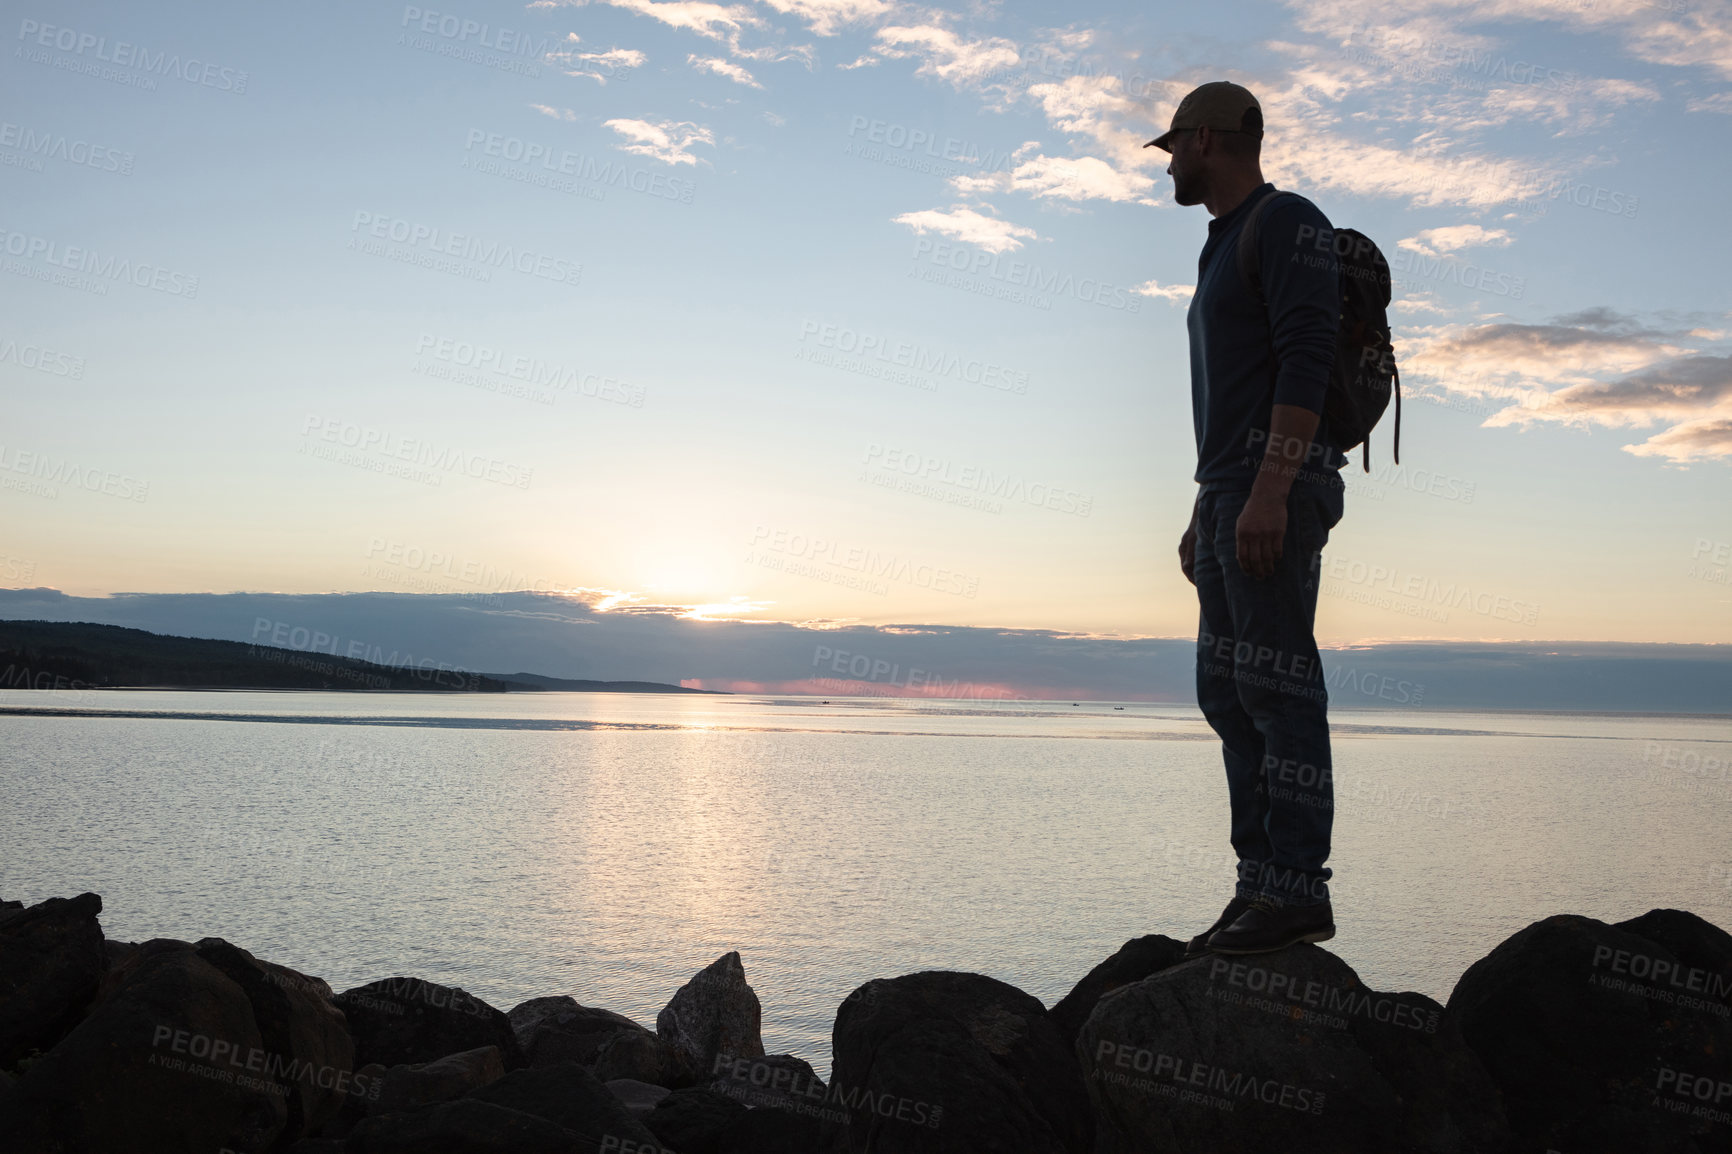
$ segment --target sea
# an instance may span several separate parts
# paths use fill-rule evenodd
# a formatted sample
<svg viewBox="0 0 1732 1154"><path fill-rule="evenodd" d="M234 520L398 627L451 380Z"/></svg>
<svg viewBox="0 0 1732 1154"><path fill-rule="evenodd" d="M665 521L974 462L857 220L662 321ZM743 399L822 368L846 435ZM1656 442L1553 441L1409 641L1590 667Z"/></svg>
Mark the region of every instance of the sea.
<svg viewBox="0 0 1732 1154"><path fill-rule="evenodd" d="M1231 895L1234 874L1220 745L1193 706L1128 703L556 693L495 695L279 692L0 691L0 898L27 902L96 891L111 940L219 937L344 989L399 975L459 986L504 1011L533 996L564 995L653 1024L658 1011L697 970L735 950L762 1005L765 1047L829 1068L831 1026L839 1003L866 980L940 968L988 974L1051 1004L1128 939L1156 932L1184 940L1211 922ZM1466 967L1531 922L1562 912L1619 922L1658 907L1684 908L1732 930L1732 717L1335 709L1334 950L1375 990L1420 992L1444 1002Z"/></svg>

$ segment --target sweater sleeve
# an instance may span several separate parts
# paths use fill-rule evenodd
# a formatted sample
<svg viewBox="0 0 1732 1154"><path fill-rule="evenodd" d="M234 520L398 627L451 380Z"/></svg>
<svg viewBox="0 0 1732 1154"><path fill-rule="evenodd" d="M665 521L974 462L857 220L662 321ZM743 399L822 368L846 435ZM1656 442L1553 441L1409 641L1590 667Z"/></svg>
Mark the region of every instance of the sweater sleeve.
<svg viewBox="0 0 1732 1154"><path fill-rule="evenodd" d="M1321 414L1336 355L1339 326L1339 271L1331 223L1311 202L1299 197L1283 197L1270 204L1259 227L1261 275L1277 369L1273 403L1295 405Z"/></svg>

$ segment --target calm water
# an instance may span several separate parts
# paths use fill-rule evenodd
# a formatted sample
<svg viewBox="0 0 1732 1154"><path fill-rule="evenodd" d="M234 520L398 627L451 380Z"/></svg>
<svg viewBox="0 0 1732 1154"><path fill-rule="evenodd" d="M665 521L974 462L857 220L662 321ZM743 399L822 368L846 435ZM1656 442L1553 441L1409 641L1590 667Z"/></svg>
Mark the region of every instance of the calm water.
<svg viewBox="0 0 1732 1154"><path fill-rule="evenodd" d="M110 938L219 936L345 987L402 973L460 985L504 1010L529 997L564 993L650 1023L677 986L721 953L737 948L764 1006L765 1046L829 1066L828 1030L838 1003L863 980L935 967L984 971L1051 1003L1126 938L1155 931L1186 938L1217 915L1233 881L1218 744L1194 710L1168 706L1054 705L568 694L481 696L135 692L56 694L5 691L0 706L81 710L68 716L0 715L7 757L0 779L0 896L30 901L87 890L102 893ZM1463 968L1531 920L1562 911L1621 921L1657 906L1684 907L1732 927L1732 720L1710 718L1336 711L1335 949L1375 988L1417 990L1445 1000Z"/></svg>

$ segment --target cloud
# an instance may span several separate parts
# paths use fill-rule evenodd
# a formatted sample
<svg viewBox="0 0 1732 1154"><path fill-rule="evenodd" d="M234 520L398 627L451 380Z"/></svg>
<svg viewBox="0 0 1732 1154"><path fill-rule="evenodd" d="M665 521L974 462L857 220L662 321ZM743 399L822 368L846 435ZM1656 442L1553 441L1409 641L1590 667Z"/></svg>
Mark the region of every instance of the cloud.
<svg viewBox="0 0 1732 1154"><path fill-rule="evenodd" d="M1194 294L1195 286L1190 284L1175 284L1162 286L1156 280L1152 279L1132 288L1131 291L1141 296L1164 299L1175 304L1188 303Z"/></svg>
<svg viewBox="0 0 1732 1154"><path fill-rule="evenodd" d="M1660 420L1725 408L1732 417L1732 356L1694 355L1675 358L1610 381L1575 384L1549 393L1537 404L1524 408L1518 418L1525 423L1537 420L1587 420L1606 425L1650 425Z"/></svg>
<svg viewBox="0 0 1732 1154"><path fill-rule="evenodd" d="M745 28L760 26L763 22L746 5L725 5L702 0L570 0L575 4L601 3L649 17L674 28L695 33L706 38L734 42Z"/></svg>
<svg viewBox="0 0 1732 1154"><path fill-rule="evenodd" d="M1470 396L1502 398L1512 402L1486 419L1487 427L1527 427L1539 423L1616 428L1666 426L1644 442L1625 447L1627 452L1676 462L1732 458L1732 445L1725 433L1732 416L1732 356L1690 347L1701 338L1719 339L1723 335L1700 328L1682 332L1643 325L1636 317L1602 307L1563 316L1543 325L1499 322L1440 329L1403 343L1400 353L1405 374L1439 383L1448 392Z"/></svg>
<svg viewBox="0 0 1732 1154"><path fill-rule="evenodd" d="M950 30L934 24L886 26L877 30L874 51L888 59L918 59L917 75L935 76L959 88L972 87L1019 65L1020 55L1014 42L1000 37L967 40Z"/></svg>
<svg viewBox="0 0 1732 1154"><path fill-rule="evenodd" d="M1402 239L1397 246L1426 256L1437 257L1471 247L1490 246L1503 247L1513 242L1513 237L1504 229L1487 229L1473 223L1422 230L1416 236Z"/></svg>
<svg viewBox="0 0 1732 1154"><path fill-rule="evenodd" d="M1661 457L1678 464L1711 459L1732 460L1732 417L1717 417L1682 423L1657 435L1638 445L1625 446L1625 451L1643 457Z"/></svg>
<svg viewBox="0 0 1732 1154"><path fill-rule="evenodd" d="M704 57L693 54L688 56L688 64L698 71L706 71L751 88L763 89L763 87L748 70L721 57Z"/></svg>
<svg viewBox="0 0 1732 1154"><path fill-rule="evenodd" d="M1650 0L1491 0L1287 0L1299 24L1309 31L1335 35L1356 28L1386 28L1406 32L1428 48L1429 60L1451 60L1437 48L1469 39L1456 29L1485 24L1551 23L1576 31L1606 35L1637 60L1677 67L1706 67L1732 78L1732 27L1724 0L1694 0L1687 4L1658 4ZM1504 67L1520 65L1523 61L1509 60Z"/></svg>
<svg viewBox="0 0 1732 1154"><path fill-rule="evenodd" d="M712 130L691 122L657 121L617 118L606 121L605 125L628 139L631 143L618 145L624 152L652 158L671 165L686 164L696 165L699 159L687 149L694 144L714 145Z"/></svg>
<svg viewBox="0 0 1732 1154"><path fill-rule="evenodd" d="M955 205L948 212L935 209L906 213L894 218L894 222L907 225L920 235L932 231L994 254L1020 249L1023 239L1038 239L1034 229L985 215L966 205Z"/></svg>
<svg viewBox="0 0 1732 1154"><path fill-rule="evenodd" d="M1038 155L1021 162L1009 171L953 178L951 184L961 193L975 195L998 191L1026 192L1036 197L1079 201L1097 199L1155 205L1162 202L1149 195L1154 185L1153 179L1134 172L1124 172L1095 157L1055 157Z"/></svg>
<svg viewBox="0 0 1732 1154"><path fill-rule="evenodd" d="M1090 140L1096 147L1123 168L1165 168L1168 154L1144 149L1143 144L1151 137L1148 109L1125 94L1121 80L1115 75L1094 76L1076 75L1057 82L1036 83L1028 88L1027 96L1039 105L1043 114L1055 129Z"/></svg>
<svg viewBox="0 0 1732 1154"><path fill-rule="evenodd" d="M1687 112L1708 112L1732 115L1732 91L1722 91L1689 100L1686 106Z"/></svg>
<svg viewBox="0 0 1732 1154"><path fill-rule="evenodd" d="M779 13L795 15L806 22L813 33L819 36L834 36L846 25L865 22L888 15L892 10L892 5L886 0L760 0L767 6Z"/></svg>
<svg viewBox="0 0 1732 1154"><path fill-rule="evenodd" d="M537 112L554 119L572 122L577 120L577 115L574 110L566 108L558 108L546 105L532 103L528 106Z"/></svg>
<svg viewBox="0 0 1732 1154"><path fill-rule="evenodd" d="M643 66L647 59L646 53L633 49L612 48L602 52L579 52L577 46L582 42L576 33L569 33L559 49L549 51L545 57L545 62L571 76L591 78L604 85L609 79L623 76L628 70Z"/></svg>

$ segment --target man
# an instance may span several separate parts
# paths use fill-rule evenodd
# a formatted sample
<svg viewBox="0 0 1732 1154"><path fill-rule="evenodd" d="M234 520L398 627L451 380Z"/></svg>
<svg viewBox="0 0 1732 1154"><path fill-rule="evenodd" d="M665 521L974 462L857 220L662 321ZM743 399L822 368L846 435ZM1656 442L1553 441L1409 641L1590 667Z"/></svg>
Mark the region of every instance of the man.
<svg viewBox="0 0 1732 1154"><path fill-rule="evenodd" d="M1340 452L1331 445L1321 416L1336 352L1340 298L1331 224L1313 204L1295 194L1277 193L1260 172L1263 113L1253 94L1236 84L1215 81L1190 92L1175 111L1170 130L1149 144L1169 151L1177 204L1203 204L1212 216L1188 318L1198 494L1179 548L1181 568L1197 589L1200 606L1197 664L1198 704L1222 742L1231 811L1230 839L1239 860L1236 894L1216 923L1190 942L1188 952L1259 953L1334 936L1328 886L1333 800L1326 695L1313 631L1321 550L1343 511ZM1253 220L1249 249L1240 260L1240 235Z"/></svg>

